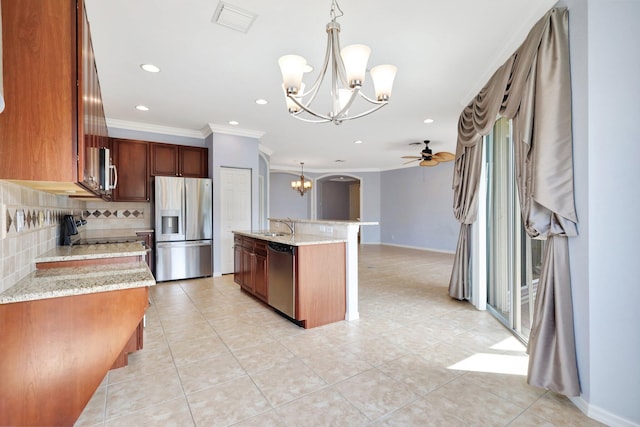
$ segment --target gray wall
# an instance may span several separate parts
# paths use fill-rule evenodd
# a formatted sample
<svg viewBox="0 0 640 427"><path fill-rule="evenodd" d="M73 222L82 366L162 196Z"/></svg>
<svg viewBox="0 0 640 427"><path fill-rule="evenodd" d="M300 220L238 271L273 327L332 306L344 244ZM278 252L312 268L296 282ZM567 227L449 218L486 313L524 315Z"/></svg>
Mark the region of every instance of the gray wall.
<svg viewBox="0 0 640 427"><path fill-rule="evenodd" d="M316 190L314 189L302 198L290 188L290 181L299 177L299 172L294 171L290 173L276 172L270 172L269 207L269 216L276 218L286 217L312 219L312 207L311 198L316 198ZM341 174L350 176L360 179L361 185L361 221L366 222L375 222L380 223L380 182L381 176L380 172L342 172ZM362 226L360 233L362 243L380 243L380 224ZM305 176L313 179L336 174L322 174L305 172Z"/></svg>
<svg viewBox="0 0 640 427"><path fill-rule="evenodd" d="M446 162L433 167L412 167L382 172L381 185L381 242L398 245L447 251L455 251L459 229L459 225L453 216L452 207L453 196L452 185L453 162Z"/></svg>
<svg viewBox="0 0 640 427"><path fill-rule="evenodd" d="M640 112L638 101L640 94L640 54L636 44L640 37L640 1L564 0L560 3L569 7L572 74L575 186L580 236L570 239L570 249L575 331L583 402L588 403L588 410L597 418L622 424L621 419L640 425L640 413L638 385L640 381L640 334L638 330L640 323L640 289L637 271L632 267L635 263L640 230L636 216L640 209L640 201L635 187L640 180L640 169L637 164L640 154L635 128Z"/></svg>
<svg viewBox="0 0 640 427"><path fill-rule="evenodd" d="M299 178L299 173L270 172L269 211L268 217L275 218L311 219L311 197L315 197L315 188L301 196L299 192L291 190L291 181ZM309 174L305 173L305 178L311 177Z"/></svg>

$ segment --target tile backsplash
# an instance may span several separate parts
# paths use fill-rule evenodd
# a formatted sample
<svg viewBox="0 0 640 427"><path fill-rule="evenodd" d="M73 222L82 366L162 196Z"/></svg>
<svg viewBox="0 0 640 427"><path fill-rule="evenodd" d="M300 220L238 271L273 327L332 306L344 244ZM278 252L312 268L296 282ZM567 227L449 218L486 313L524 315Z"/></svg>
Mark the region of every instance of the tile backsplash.
<svg viewBox="0 0 640 427"><path fill-rule="evenodd" d="M86 201L82 216L87 220L86 231L94 230L115 229L127 229L132 228L141 229L148 229L153 228L150 203L120 202L106 202L97 200L95 201Z"/></svg>
<svg viewBox="0 0 640 427"><path fill-rule="evenodd" d="M64 196L58 196L38 191L9 182L0 180L0 270L2 274L0 282L0 292L6 290L35 269L34 258L54 248L59 244L60 236L60 225L63 215L68 214L80 215L84 207L84 202Z"/></svg>
<svg viewBox="0 0 640 427"><path fill-rule="evenodd" d="M11 182L0 180L0 272L2 273L0 281L0 292L8 289L35 269L35 258L54 248L60 244L61 221L64 215L71 214L84 217L87 221L84 231L112 229L128 229L147 230L153 228L150 203L106 202L99 200L83 200L71 198L67 196L58 196L18 185Z"/></svg>

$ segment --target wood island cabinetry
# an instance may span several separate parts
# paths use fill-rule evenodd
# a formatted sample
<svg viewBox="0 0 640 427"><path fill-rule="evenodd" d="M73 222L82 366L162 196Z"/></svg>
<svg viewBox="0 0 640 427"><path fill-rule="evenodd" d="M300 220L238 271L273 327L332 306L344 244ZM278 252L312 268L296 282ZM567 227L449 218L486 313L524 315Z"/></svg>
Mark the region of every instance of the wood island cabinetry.
<svg viewBox="0 0 640 427"><path fill-rule="evenodd" d="M236 235L234 239L234 254L236 269L235 267L234 280L246 291L264 302L268 302L268 270L267 243L261 240L248 237L242 237Z"/></svg>
<svg viewBox="0 0 640 427"><path fill-rule="evenodd" d="M305 328L311 328L345 319L346 307L346 250L345 243L329 242L331 243L297 245L294 260L295 283L291 286L295 296L295 320ZM234 281L241 286L242 290L265 302L269 303L269 264L268 241L263 239L234 234Z"/></svg>
<svg viewBox="0 0 640 427"><path fill-rule="evenodd" d="M95 191L93 179L87 172L89 147L108 147L107 129L102 105L100 89L83 1L55 0L2 0L1 5L5 109L0 118L0 179L54 182L64 184L81 183L85 188Z"/></svg>

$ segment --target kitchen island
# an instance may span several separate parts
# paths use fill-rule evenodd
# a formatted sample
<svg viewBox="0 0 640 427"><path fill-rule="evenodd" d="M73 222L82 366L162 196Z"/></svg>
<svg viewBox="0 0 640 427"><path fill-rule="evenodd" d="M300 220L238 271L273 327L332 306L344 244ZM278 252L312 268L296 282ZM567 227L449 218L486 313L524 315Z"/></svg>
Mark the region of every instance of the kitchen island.
<svg viewBox="0 0 640 427"><path fill-rule="evenodd" d="M0 425L73 425L110 368L126 365L128 353L142 348L143 317L148 303L148 287L155 285L155 280L143 258L146 253L141 243L128 243L67 247L59 247L36 259L37 269L0 295L0 385Z"/></svg>
<svg viewBox="0 0 640 427"><path fill-rule="evenodd" d="M253 294L263 301L268 303L269 298L267 250L268 241L297 247L297 268L301 265L299 260L303 259L303 272L310 272L305 280L321 293L308 296L314 300L315 305L316 316L323 316L327 306L331 306L332 314L325 316L319 325L340 320L355 320L359 318L358 305L358 232L361 225L376 225L376 222L328 220L282 219L269 218L270 225L269 230L235 231L235 268L236 280L248 290L253 289ZM305 286L300 281L300 277L296 277L296 289L298 301L306 297L304 293ZM246 271L251 272L251 283L247 286L243 276ZM243 247L244 241L238 241L238 235L252 239ZM316 322L305 322L302 326L311 327ZM337 315L335 310L341 310L344 306L344 312ZM322 301L322 308L317 302ZM345 283L340 286L335 283ZM299 267L296 274L300 274Z"/></svg>
<svg viewBox="0 0 640 427"><path fill-rule="evenodd" d="M370 221L330 220L287 219L269 218L270 228L277 231L286 231L288 227L284 224L291 221L297 233L314 235L325 238L338 238L345 239L346 243L346 307L345 320L351 321L359 319L358 296L358 251L359 241L358 234L361 226L378 225L378 222Z"/></svg>
<svg viewBox="0 0 640 427"><path fill-rule="evenodd" d="M311 328L345 319L346 300L345 249L346 239L297 233L293 234L267 231L234 231L235 265L234 280L246 291L305 328Z"/></svg>

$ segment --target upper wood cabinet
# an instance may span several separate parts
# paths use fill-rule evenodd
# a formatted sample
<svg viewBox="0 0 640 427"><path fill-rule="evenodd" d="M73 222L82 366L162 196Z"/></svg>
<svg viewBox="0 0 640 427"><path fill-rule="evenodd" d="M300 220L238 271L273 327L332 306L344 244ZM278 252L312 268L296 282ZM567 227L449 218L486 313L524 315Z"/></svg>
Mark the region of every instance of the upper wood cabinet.
<svg viewBox="0 0 640 427"><path fill-rule="evenodd" d="M150 184L149 161L150 143L143 141L123 139L112 139L113 155L113 161L117 168L118 174L118 183L113 195L113 201L138 201L145 202L150 200Z"/></svg>
<svg viewBox="0 0 640 427"><path fill-rule="evenodd" d="M206 148L176 145L169 144L153 143L151 147L151 176L173 176L203 178L208 177L208 149Z"/></svg>
<svg viewBox="0 0 640 427"><path fill-rule="evenodd" d="M0 115L0 179L39 181L78 182L91 189L91 181L85 181L86 147L99 147L108 145L107 130L91 42L89 28L82 1L62 0L1 0L5 110Z"/></svg>

